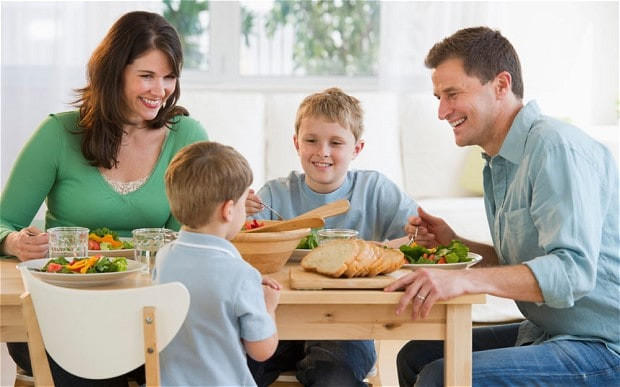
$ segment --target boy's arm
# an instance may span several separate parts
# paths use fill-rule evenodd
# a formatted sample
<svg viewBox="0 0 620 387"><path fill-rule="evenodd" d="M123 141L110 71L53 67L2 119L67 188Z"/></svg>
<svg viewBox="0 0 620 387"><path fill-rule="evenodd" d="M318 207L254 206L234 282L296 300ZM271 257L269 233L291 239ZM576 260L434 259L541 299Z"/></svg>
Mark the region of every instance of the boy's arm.
<svg viewBox="0 0 620 387"><path fill-rule="evenodd" d="M253 359L260 362L268 360L275 352L278 344L278 335L277 330L272 336L266 339L258 341L248 341L244 339L242 341L248 355Z"/></svg>
<svg viewBox="0 0 620 387"><path fill-rule="evenodd" d="M277 330L271 337L258 341L248 341L244 339L243 343L248 355L256 361L264 361L270 358L276 350L279 340ZM263 277L262 281L266 308L268 313L275 323L276 320L275 313L280 297L280 285L274 280L272 280L268 277Z"/></svg>

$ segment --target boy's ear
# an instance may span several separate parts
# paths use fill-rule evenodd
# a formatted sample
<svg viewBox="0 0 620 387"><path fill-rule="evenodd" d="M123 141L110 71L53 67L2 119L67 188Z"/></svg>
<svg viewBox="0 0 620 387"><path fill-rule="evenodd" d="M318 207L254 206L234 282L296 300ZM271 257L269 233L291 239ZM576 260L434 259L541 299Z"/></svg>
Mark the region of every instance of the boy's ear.
<svg viewBox="0 0 620 387"><path fill-rule="evenodd" d="M227 200L222 204L221 209L221 218L227 222L231 222L233 219L233 213L234 201L232 200Z"/></svg>
<svg viewBox="0 0 620 387"><path fill-rule="evenodd" d="M353 158L351 159L355 159L357 157L364 147L365 143L364 140L360 139L356 144L354 148Z"/></svg>
<svg viewBox="0 0 620 387"><path fill-rule="evenodd" d="M298 141L297 134L294 134L293 136L293 140L296 151L299 153L299 146Z"/></svg>

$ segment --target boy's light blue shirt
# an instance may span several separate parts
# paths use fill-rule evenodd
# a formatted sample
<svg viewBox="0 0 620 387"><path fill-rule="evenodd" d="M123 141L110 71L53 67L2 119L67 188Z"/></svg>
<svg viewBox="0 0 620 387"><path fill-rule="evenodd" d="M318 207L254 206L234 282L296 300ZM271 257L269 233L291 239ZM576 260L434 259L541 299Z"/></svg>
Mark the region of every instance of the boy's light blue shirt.
<svg viewBox="0 0 620 387"><path fill-rule="evenodd" d="M608 149L577 128L541 114L536 102L529 102L517 115L498 155L490 158L486 155L487 164L484 169L484 191L486 210L494 245L502 265L526 264L533 271L544 296L544 303L516 302L528 321L521 328L518 343L539 342L549 339L597 340L605 342L609 348L620 354L620 269L619 182L616 164Z"/></svg>
<svg viewBox="0 0 620 387"><path fill-rule="evenodd" d="M180 330L169 345L163 350L160 357L162 385L239 386L256 386L247 364L246 353L241 340L258 341L272 336L276 331L274 321L266 311L260 273L242 259L234 245L225 239L205 234L194 233L181 230L177 240L163 247L157 254L153 283L181 282L188 288L190 295L190 307L188 315Z"/></svg>
<svg viewBox="0 0 620 387"><path fill-rule="evenodd" d="M295 171L291 172L289 176L268 181L258 192L263 202L272 207L286 219L294 217L328 203L342 199L348 199L350 203L350 208L345 214L325 219L325 228L346 228L358 230L360 239L379 241L405 236L404 228L409 217L417 214L417 204L393 182L380 172L365 170L349 170L343 183L339 188L329 194L322 194L312 191L305 182L305 174ZM269 210L265 209L253 217L259 219L277 219Z"/></svg>

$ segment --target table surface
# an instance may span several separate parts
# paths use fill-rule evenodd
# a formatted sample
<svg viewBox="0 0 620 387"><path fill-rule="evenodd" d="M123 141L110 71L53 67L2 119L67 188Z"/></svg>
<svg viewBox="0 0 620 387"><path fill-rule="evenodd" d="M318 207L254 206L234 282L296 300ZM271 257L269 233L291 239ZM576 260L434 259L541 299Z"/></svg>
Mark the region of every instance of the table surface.
<svg viewBox="0 0 620 387"><path fill-rule="evenodd" d="M472 304L485 304L486 296L482 294L466 295L436 303L427 319L411 321L409 310L397 317L395 310L402 293L360 289L344 290L296 290L289 287L289 269L298 263L289 263L279 272L271 274L283 287L276 315L279 336L281 340L318 339L365 339L398 340L410 339L443 340L447 343L444 347L446 385L471 385L471 350ZM1 259L0 264L0 341L4 342L27 341L21 310L20 296L24 290L16 259ZM150 282L148 276L137 274L114 284L95 288L102 289L148 286Z"/></svg>

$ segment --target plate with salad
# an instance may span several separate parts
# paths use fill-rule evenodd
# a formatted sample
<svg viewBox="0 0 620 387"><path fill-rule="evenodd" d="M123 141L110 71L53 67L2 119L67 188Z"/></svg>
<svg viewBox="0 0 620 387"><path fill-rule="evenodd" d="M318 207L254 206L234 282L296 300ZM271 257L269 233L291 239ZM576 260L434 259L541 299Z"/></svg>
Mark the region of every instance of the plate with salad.
<svg viewBox="0 0 620 387"><path fill-rule="evenodd" d="M67 259L63 257L55 258L47 258L24 261L17 265L18 268L25 267L29 269L34 276L39 278L44 281L55 285L73 287L87 287L107 285L126 278L145 269L145 264L122 257L112 257L101 255L94 255L89 257L73 258Z"/></svg>
<svg viewBox="0 0 620 387"><path fill-rule="evenodd" d="M469 252L469 248L461 242L457 240L452 240L450 244L446 246L438 246L430 249L414 243L410 245L403 245L399 247L408 263L403 265L403 268L415 270L421 268L432 268L453 270L456 269L464 269L472 266L480 262L483 258L478 254Z"/></svg>
<svg viewBox="0 0 620 387"><path fill-rule="evenodd" d="M132 238L123 238L118 236L118 233L106 227L93 230L89 233L88 246L88 254L91 255L99 254L111 257L119 257L134 258L134 247Z"/></svg>

